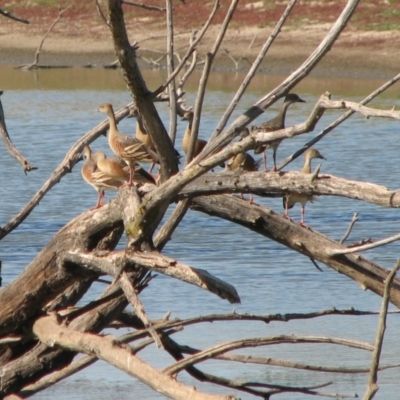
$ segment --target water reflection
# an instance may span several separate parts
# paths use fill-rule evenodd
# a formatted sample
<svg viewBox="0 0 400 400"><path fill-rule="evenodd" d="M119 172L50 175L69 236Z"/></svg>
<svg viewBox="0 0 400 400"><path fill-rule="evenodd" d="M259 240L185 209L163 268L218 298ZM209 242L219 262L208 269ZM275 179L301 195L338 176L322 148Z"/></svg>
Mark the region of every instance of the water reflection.
<svg viewBox="0 0 400 400"><path fill-rule="evenodd" d="M381 298L369 292L363 292L354 282L324 266L322 274L306 258L241 227L190 211L174 234L173 239L166 247L165 253L196 267L205 269L235 286L241 296L242 304L234 306L236 312L265 313L309 312L334 307L379 310ZM2 88L5 92L2 98L10 135L23 154L40 170L24 175L19 167L0 146L1 179L3 187L0 214L0 224L4 223L18 212L41 186L77 139L105 118L92 110L105 100L119 108L130 101L121 72L112 70L76 68L27 72L1 66ZM366 120L360 116L353 116L316 146L329 159L323 163L322 170L343 177L380 183L394 189L400 186L397 170L398 159L396 122L385 120ZM73 217L91 207L96 199L96 192L81 180L78 164L41 202L28 219L19 228L0 242L4 285L12 281L58 230ZM212 324L189 327L174 336L177 341L201 348L227 340L249 337L285 334L332 336L373 342L376 330L377 316L366 316L358 318L333 316L312 321L294 321L287 323ZM343 235L354 211L360 212L360 219L349 238L349 242L372 236L376 239L397 233L400 219L398 210L378 207L353 200L332 197L322 198L307 207L307 221L313 228L336 239ZM141 384L99 361L88 370L71 377L33 398L135 398L158 399L162 397ZM204 291L160 275L141 296L150 318L160 318L168 311L181 318L202 314L232 312L233 306ZM218 375L292 385L303 385L333 380L336 384L325 391L345 393L364 393L366 376L357 374L350 376L311 373L274 367L231 365L219 362L208 362L209 372ZM323 347L303 345L283 345L253 349L245 352L262 356L301 361L319 365L368 367L371 354L332 346ZM377 80L366 81L309 77L295 89L308 101L305 105L294 105L288 115L287 125L301 122L311 110L319 95L328 90L337 98L358 101L384 82ZM215 72L211 77L205 104L200 136L205 139L209 137L244 74ZM238 115L285 78L258 74L233 115ZM294 151L340 115L341 111L328 111L315 131L283 142L277 156L282 159ZM400 323L398 316L390 316L383 352L385 363L399 363L398 334ZM377 398L395 400L400 369L391 369L378 374L380 388ZM368 252L366 256L387 268L392 267L398 257L400 244L394 243L384 249L380 248ZM161 368L171 363L171 357L149 346L140 356ZM373 103L377 107L390 109L398 99L394 88ZM166 76L163 71L145 71L145 78L150 88L156 88ZM187 85L188 104L193 104L199 78L196 74ZM261 199L257 202L282 212L282 199ZM134 120L125 120L119 126L121 131L133 134ZM106 138L102 136L92 145L94 150L108 150ZM166 104L156 104L167 127L168 111ZM268 120L280 105L276 104L255 122ZM181 140L186 125L179 123L177 147L181 152ZM182 373L181 379L202 389L206 387ZM92 288L91 296L100 294L105 288L99 283ZM286 169L300 169L303 160L297 160ZM282 395L280 399L302 399L304 395ZM299 210L296 206L291 215L299 220ZM213 388L214 393L227 393L225 389ZM250 396L238 394L244 400Z"/></svg>

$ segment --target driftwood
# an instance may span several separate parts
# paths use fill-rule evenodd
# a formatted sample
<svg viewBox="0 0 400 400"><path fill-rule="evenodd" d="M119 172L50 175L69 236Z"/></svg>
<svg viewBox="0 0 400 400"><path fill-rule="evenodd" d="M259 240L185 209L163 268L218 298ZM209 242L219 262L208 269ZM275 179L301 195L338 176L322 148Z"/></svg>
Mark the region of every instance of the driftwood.
<svg viewBox="0 0 400 400"><path fill-rule="evenodd" d="M325 392L331 381L304 387L278 385L263 381L232 380L201 371L197 366L210 359L340 373L370 372L369 399L377 389L377 370L398 365L379 366L379 350L382 344L388 302L400 307L400 280L386 269L358 254L363 247L350 248L337 241L283 217L282 213L241 200L230 194L248 192L264 196L282 196L290 192L347 197L387 207L400 207L399 192L372 183L348 180L323 173L318 169L309 176L294 172L211 173L214 167L239 153L278 139L286 139L314 130L328 109L347 109L347 114L359 112L368 117L399 118L399 112L366 108L365 104L331 100L328 93L321 96L308 118L301 124L274 132L254 131L240 142L232 143L241 130L310 73L331 47L355 10L358 0L350 0L326 37L308 59L280 85L257 102L227 127L230 116L296 2L292 0L265 43L202 153L194 159L188 154L187 165L179 171L173 145L175 139L177 115L188 109L184 96L184 84L198 62L198 46L220 5L217 0L202 30L191 35L188 49L176 68L174 64L173 2L166 1L168 79L154 91L148 90L137 64L137 45L129 42L120 0L107 0L107 15L102 14L111 31L116 54L134 102L153 141L160 160L160 178L157 187L121 187L115 200L99 209L83 213L62 228L16 280L0 291L0 348L1 398L28 397L100 359L104 360L167 396L178 399L230 399L232 389L267 399L278 393L292 392L341 398L356 395ZM220 299L238 304L240 298L235 288L207 271L183 263L172 255L167 256L161 252L189 208L224 219L247 228L307 257L324 264L384 298L376 345L339 338L282 335L244 338L214 345L206 350L173 341L172 336L187 326L204 322L249 321L265 322L318 318L330 315L364 315L363 311L330 309L316 313L261 316L235 313L169 320L168 314L161 320L151 320L140 299L140 294L157 274L163 274L214 294ZM329 343L374 352L372 367L347 368L315 365L230 353L234 350L281 343ZM109 123L105 121L86 134L73 146L50 178L22 211L1 229L0 240L23 221L48 191L79 161L82 148L106 132ZM192 151L199 127L206 87L212 66L239 1L232 0L212 48L207 54L194 108ZM159 371L138 357L139 351L154 343L177 361ZM176 378L182 370L201 381L216 384L227 389L223 395L210 394L179 382ZM169 132L164 128L153 101L167 89L166 99L171 103ZM108 285L101 296L82 307L76 307L77 301L99 280ZM118 337L100 335L104 328L123 326L133 328L133 332ZM179 202L170 218L160 227L166 210L173 202ZM125 249L114 250L123 234L128 238ZM127 116L131 104L116 113L117 121ZM87 354L82 360L72 362L77 353ZM133 305L133 312L124 311L128 304ZM182 73L190 58L190 68Z"/></svg>
<svg viewBox="0 0 400 400"><path fill-rule="evenodd" d="M29 70L35 68L52 68L49 66L43 66L39 65L39 56L45 40L49 34L50 34L54 27L59 21L62 18L63 14L73 5L70 5L65 8L64 9L59 11L59 13L57 17L50 26L46 33L45 34L42 38L39 44L35 53L35 58L32 64L20 66L19 68L21 68Z"/></svg>

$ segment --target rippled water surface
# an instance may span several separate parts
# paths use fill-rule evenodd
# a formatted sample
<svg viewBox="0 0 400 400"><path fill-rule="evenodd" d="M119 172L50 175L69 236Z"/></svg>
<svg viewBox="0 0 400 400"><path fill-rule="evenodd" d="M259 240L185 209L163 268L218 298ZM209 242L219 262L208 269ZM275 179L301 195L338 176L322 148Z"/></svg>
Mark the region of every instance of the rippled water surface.
<svg viewBox="0 0 400 400"><path fill-rule="evenodd" d="M370 292L365 292L351 280L322 265L323 272L319 272L308 259L276 243L238 226L190 210L165 249L166 254L197 268L202 268L235 286L243 303L234 306L202 290L159 275L140 296L150 317L159 319L169 310L173 317L185 318L201 314L236 312L255 314L309 312L335 307L378 311L382 299ZM26 72L0 66L2 97L8 130L17 147L39 170L24 175L19 165L0 146L1 190L0 224L4 224L22 208L50 175L76 140L104 119L104 115L92 111L102 102L112 102L117 110L130 101L120 71L76 69ZM368 180L395 189L400 186L398 170L399 140L399 122L366 118L356 115L339 127L316 146L327 159L321 170L335 175L357 180ZM41 202L26 221L0 243L3 285L9 284L39 252L59 229L72 218L96 204L96 192L83 182L78 164ZM216 323L189 327L173 336L180 343L202 348L227 340L284 334L340 337L374 343L378 316L348 317L331 316L318 319L284 323ZM361 214L351 234L349 242L370 237L377 239L399 232L400 215L397 209L387 209L349 199L332 197L322 198L307 206L306 219L311 227L335 239L342 238L355 210ZM98 362L84 371L33 397L39 399L110 399L155 399L164 398L142 384L102 362ZM244 379L284 385L301 386L320 384L333 381L333 385L319 390L323 392L363 395L368 374L336 375L257 365L231 364L213 360L200 367L208 372L233 379ZM326 366L369 367L371 353L330 345L280 345L246 350L239 353L257 355ZM288 112L287 125L303 121L321 94L329 90L335 99L358 101L384 82L374 81L316 78L308 78L295 89L308 103L292 106ZM217 73L211 79L201 124L201 138L208 138L242 78L241 74ZM388 319L382 359L383 364L400 363L399 337L400 317L392 314ZM240 114L281 81L283 77L259 75L239 104L235 116ZM283 142L278 151L278 160L282 160L340 115L341 111L327 111L315 131ZM379 391L375 399L398 400L400 373L398 368L379 373ZM399 257L400 244L394 243L386 247L368 251L365 256L386 268L391 268ZM151 345L139 355L159 368L169 365L174 360ZM391 108L398 101L398 86L371 104L376 107ZM163 73L148 71L145 77L152 90L162 81ZM257 198L257 202L282 213L282 200ZM188 84L187 103L193 105L197 77ZM276 104L254 122L258 124L273 116L280 105ZM125 120L119 126L121 131L133 134L134 120ZM93 149L110 151L103 136L92 145ZM187 383L193 383L200 389L209 388L183 373L178 376ZM165 104L157 104L161 115L168 127L168 110ZM301 394L280 395L281 399L304 399ZM185 126L180 122L177 145L178 151ZM302 161L297 159L285 169L300 169ZM300 209L296 206L291 212L292 218L299 219ZM105 289L98 283L91 291L97 295ZM228 393L232 391L216 387L211 389L216 393ZM248 399L249 395L238 393L241 398ZM115 194L107 193L106 198L112 198Z"/></svg>

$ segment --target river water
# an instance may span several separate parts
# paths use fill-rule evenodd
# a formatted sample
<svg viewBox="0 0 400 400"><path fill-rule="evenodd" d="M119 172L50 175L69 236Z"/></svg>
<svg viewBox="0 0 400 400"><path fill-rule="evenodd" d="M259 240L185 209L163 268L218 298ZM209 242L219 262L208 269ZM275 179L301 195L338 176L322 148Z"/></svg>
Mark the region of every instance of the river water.
<svg viewBox="0 0 400 400"><path fill-rule="evenodd" d="M276 243L236 225L189 211L165 249L165 253L194 267L204 269L235 286L242 300L240 305L232 305L202 290L159 275L140 296L151 319L161 318L169 310L172 317L186 318L201 315L232 312L257 314L311 312L335 307L379 311L381 298L361 288L351 280L322 265L323 272L318 271L308 259ZM22 208L47 179L75 141L104 119L104 115L92 111L102 102L111 102L117 110L131 101L120 71L76 68L25 72L6 66L0 66L0 89L5 91L2 100L9 132L17 147L38 169L25 176L20 166L0 146L1 190L0 224L4 224ZM399 122L382 119L367 119L356 114L315 146L328 159L323 162L322 171L346 178L379 183L393 189L400 187L400 178L397 174ZM60 228L72 218L96 204L96 192L82 180L78 164L41 202L26 221L0 242L3 286L9 284L26 266ZM285 334L338 337L374 343L378 315L357 317L335 316L266 325L260 322L232 323L218 322L189 327L173 336L178 342L202 349L228 340ZM355 211L361 214L348 241L357 241L363 238L379 239L399 232L400 215L398 211L343 198L326 197L306 206L306 221L311 227L335 239L341 239ZM33 397L37 399L159 399L164 398L134 379L102 362L98 363ZM199 366L202 370L232 379L241 379L293 386L305 386L334 382L320 392L363 395L366 386L368 374L348 375L310 372L278 367L211 361ZM239 351L238 354L248 354L333 367L369 367L371 356L369 352L330 345L297 345L272 346ZM320 94L330 90L333 99L360 100L384 82L377 80L315 77L306 78L295 90L307 103L290 106L286 126L304 121ZM241 73L215 72L210 81L200 132L202 138L208 139L243 77ZM241 114L285 77L258 74L233 115ZM400 315L389 315L381 364L400 364L399 337ZM283 142L277 151L281 161L340 115L341 111L327 111L315 131ZM379 391L375 399L395 400L399 398L400 368L379 372ZM365 256L386 268L391 268L399 257L400 244L394 243L386 247L368 251ZM151 345L138 355L160 369L174 360ZM398 101L398 87L390 90L372 103L373 107L389 109ZM231 390L203 385L182 372L179 376L184 382L215 393L235 393ZM146 71L145 77L150 89L155 89L165 76L163 71ZM193 105L198 78L198 74L187 84L187 104ZM282 200L255 198L257 202L282 213ZM119 129L126 133L133 133L135 121L131 119L120 122ZM274 116L280 104L276 104L254 122L258 124ZM109 151L105 137L92 144L93 149ZM166 104L157 104L160 114L168 127L168 110ZM186 125L179 123L176 148L181 151L181 139ZM302 399L308 396L297 394L282 394L279 399ZM91 291L91 296L98 296L104 289L104 285L96 284ZM295 160L285 170L301 168L302 160ZM300 212L298 204L290 213L298 221ZM242 399L255 398L247 394L235 392ZM106 193L106 199L112 198L114 193Z"/></svg>

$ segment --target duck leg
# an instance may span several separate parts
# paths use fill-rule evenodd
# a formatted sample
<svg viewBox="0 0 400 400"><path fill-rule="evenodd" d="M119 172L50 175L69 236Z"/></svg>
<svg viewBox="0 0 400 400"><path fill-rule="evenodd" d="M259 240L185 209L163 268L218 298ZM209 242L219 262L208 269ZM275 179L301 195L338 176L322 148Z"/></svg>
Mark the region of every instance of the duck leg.
<svg viewBox="0 0 400 400"><path fill-rule="evenodd" d="M128 182L125 183L120 187L125 186L129 186L129 187L133 186L133 182L135 173L135 163L131 163L133 164L129 164L130 170L130 176Z"/></svg>
<svg viewBox="0 0 400 400"><path fill-rule="evenodd" d="M304 221L305 213L305 205L302 205L301 208L301 220L300 224L301 226L306 228L309 229L308 225L307 224L306 225Z"/></svg>
<svg viewBox="0 0 400 400"><path fill-rule="evenodd" d="M99 192L98 190L98 200L94 208L90 209L92 210L97 209L103 206L102 202L104 198L105 194L104 190L100 190Z"/></svg>
<svg viewBox="0 0 400 400"><path fill-rule="evenodd" d="M264 170L266 172L268 172L267 166L267 162L266 149L264 149L263 154Z"/></svg>
<svg viewBox="0 0 400 400"><path fill-rule="evenodd" d="M284 200L285 208L283 217L287 219L292 222L294 222L290 217L288 213L288 198L285 198Z"/></svg>
<svg viewBox="0 0 400 400"><path fill-rule="evenodd" d="M276 172L277 171L276 160L277 147L274 147L273 150L273 155L274 167L273 172Z"/></svg>

